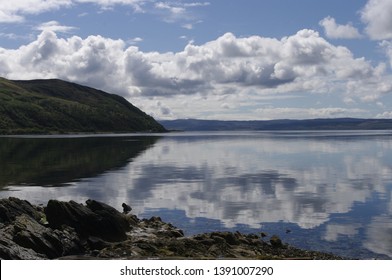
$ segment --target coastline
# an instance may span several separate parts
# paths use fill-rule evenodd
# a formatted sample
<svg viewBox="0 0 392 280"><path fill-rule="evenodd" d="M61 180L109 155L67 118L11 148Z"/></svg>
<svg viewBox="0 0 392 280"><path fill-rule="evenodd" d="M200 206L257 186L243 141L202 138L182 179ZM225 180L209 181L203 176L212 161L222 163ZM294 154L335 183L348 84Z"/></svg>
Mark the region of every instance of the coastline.
<svg viewBox="0 0 392 280"><path fill-rule="evenodd" d="M85 204L80 204L73 201L65 202L54 200L50 200L45 207L36 206L25 200L11 197L0 200L0 259L26 260L31 259L67 259L71 260L84 259L137 259L141 260L148 259L271 259L340 260L344 258L327 253L299 249L284 243L277 235L253 234L245 234L238 232L211 232L185 237L182 230L167 222L162 221L160 217L152 217L148 219L140 219L132 213L130 206L123 204L124 214L109 205L93 200L87 200Z"/></svg>

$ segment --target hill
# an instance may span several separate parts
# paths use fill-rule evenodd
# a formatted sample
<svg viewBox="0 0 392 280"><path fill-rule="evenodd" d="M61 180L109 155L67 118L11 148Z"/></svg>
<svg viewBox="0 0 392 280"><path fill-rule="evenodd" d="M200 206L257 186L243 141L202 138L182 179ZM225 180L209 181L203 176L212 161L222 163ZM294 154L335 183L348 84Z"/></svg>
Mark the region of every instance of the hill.
<svg viewBox="0 0 392 280"><path fill-rule="evenodd" d="M230 121L208 120L189 119L169 120L163 120L159 122L168 130L192 131L214 131L237 130L374 130L378 129L383 130L388 129L392 129L392 119L367 119L345 118L333 118L331 119L320 119L298 120L279 120L257 121Z"/></svg>
<svg viewBox="0 0 392 280"><path fill-rule="evenodd" d="M56 79L48 80L14 81L0 78L0 134L60 133L70 133L89 132L93 133L116 132L140 132L144 131L155 132L164 132L165 128L148 115L130 103L122 97L84 86Z"/></svg>

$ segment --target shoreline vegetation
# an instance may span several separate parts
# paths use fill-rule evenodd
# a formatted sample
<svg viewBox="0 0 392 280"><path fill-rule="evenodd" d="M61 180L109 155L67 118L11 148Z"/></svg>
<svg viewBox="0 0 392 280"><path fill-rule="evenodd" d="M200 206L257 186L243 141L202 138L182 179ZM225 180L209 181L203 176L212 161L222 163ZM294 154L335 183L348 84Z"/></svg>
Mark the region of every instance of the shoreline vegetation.
<svg viewBox="0 0 392 280"><path fill-rule="evenodd" d="M55 200L49 200L46 206L36 206L25 200L11 197L0 199L0 259L28 260L33 259L162 259L287 259L324 260L341 260L341 257L327 253L299 249L286 244L277 236L263 233L253 234L243 234L239 232L211 232L189 236L185 236L182 230L167 222L162 221L160 217L152 217L148 219L140 219L132 213L132 208L123 202L123 213L106 204L93 200L88 199L84 205L73 201L66 202Z"/></svg>

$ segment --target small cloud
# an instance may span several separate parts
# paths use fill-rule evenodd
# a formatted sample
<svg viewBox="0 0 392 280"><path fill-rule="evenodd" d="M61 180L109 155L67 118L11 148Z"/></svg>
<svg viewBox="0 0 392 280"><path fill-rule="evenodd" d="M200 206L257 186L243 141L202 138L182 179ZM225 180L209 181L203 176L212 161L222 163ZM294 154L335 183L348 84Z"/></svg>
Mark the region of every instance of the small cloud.
<svg viewBox="0 0 392 280"><path fill-rule="evenodd" d="M155 3L154 8L162 14L164 21L172 23L176 22L187 21L195 21L197 17L192 12L193 9L200 7L205 7L211 4L208 2L181 3L179 0L175 2L159 2ZM193 24L185 24L181 27L188 29L193 29Z"/></svg>
<svg viewBox="0 0 392 280"><path fill-rule="evenodd" d="M353 27L351 23L344 25L337 24L334 18L330 17L327 17L322 20L318 23L323 27L324 27L325 33L328 38L335 39L355 39L360 38L362 37L357 28Z"/></svg>
<svg viewBox="0 0 392 280"><path fill-rule="evenodd" d="M58 33L71 33L72 30L76 29L76 27L74 27L62 25L59 22L55 21L48 21L50 22L43 23L36 27L35 28L36 30L41 31L50 31Z"/></svg>
<svg viewBox="0 0 392 280"><path fill-rule="evenodd" d="M86 12L82 13L81 12L78 16L79 18L87 16L89 14Z"/></svg>
<svg viewBox="0 0 392 280"><path fill-rule="evenodd" d="M136 45L142 42L143 40L144 39L140 37L137 37L130 39L126 42L131 45Z"/></svg>
<svg viewBox="0 0 392 280"><path fill-rule="evenodd" d="M0 38L6 38L12 40L18 40L22 38L24 39L26 37L18 35L14 33L0 33Z"/></svg>
<svg viewBox="0 0 392 280"><path fill-rule="evenodd" d="M186 29L191 30L193 29L193 25L189 23L187 24L182 25L182 27Z"/></svg>
<svg viewBox="0 0 392 280"><path fill-rule="evenodd" d="M184 6L187 7L202 7L211 5L211 3L209 2L196 2L192 3L185 3Z"/></svg>
<svg viewBox="0 0 392 280"><path fill-rule="evenodd" d="M175 17L180 16L186 13L186 9L184 7L176 6L173 5L169 3L159 2L155 4L155 8L163 10L166 10L170 12L170 17Z"/></svg>

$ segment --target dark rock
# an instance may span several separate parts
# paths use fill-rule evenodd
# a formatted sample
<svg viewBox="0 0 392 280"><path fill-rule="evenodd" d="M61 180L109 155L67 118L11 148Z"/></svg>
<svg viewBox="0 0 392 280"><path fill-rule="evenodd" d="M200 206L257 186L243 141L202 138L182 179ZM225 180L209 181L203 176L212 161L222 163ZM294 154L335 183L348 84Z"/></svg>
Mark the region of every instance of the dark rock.
<svg viewBox="0 0 392 280"><path fill-rule="evenodd" d="M28 201L19 199L17 198L11 197L7 199L0 199L0 222L3 223L9 223L14 221L16 217L22 215L20 214L25 214L39 221L42 217L43 216L41 212L40 212L33 206Z"/></svg>
<svg viewBox="0 0 392 280"><path fill-rule="evenodd" d="M58 230L56 229L53 231L61 242L62 250L62 256L70 255L79 254L85 253L85 248L84 248L80 239L75 229L67 226L63 226L62 230Z"/></svg>
<svg viewBox="0 0 392 280"><path fill-rule="evenodd" d="M139 224L140 220L136 215L126 215L126 218L128 222L131 226L137 226Z"/></svg>
<svg viewBox="0 0 392 280"><path fill-rule="evenodd" d="M199 243L205 246L209 247L213 245L213 243L214 245L216 241L214 239L206 238L204 239L196 239Z"/></svg>
<svg viewBox="0 0 392 280"><path fill-rule="evenodd" d="M55 200L49 200L48 204L44 211L46 215L47 220L51 228L60 229L63 225L67 225L71 227L75 228L78 233L83 233L84 225L85 220L95 215L90 209L74 201L66 202L62 202Z"/></svg>
<svg viewBox="0 0 392 280"><path fill-rule="evenodd" d="M0 259L5 260L34 260L47 259L47 256L36 252L33 249L25 248L19 245L12 240L13 236L9 233L10 229L0 229Z"/></svg>
<svg viewBox="0 0 392 280"><path fill-rule="evenodd" d="M63 225L67 225L75 229L78 234L85 238L91 236L95 236L103 239L103 240L112 242L125 240L127 238L126 233L130 228L126 217L111 206L92 200L87 200L87 206L72 201L68 202L62 202L55 200L50 200L45 210L46 216L50 226L55 229L60 229Z"/></svg>
<svg viewBox="0 0 392 280"><path fill-rule="evenodd" d="M214 244L212 245L217 245L215 244L221 245L226 244L226 240L222 237L221 236L221 235L217 233L215 234L214 234L211 236L213 241L214 241Z"/></svg>
<svg viewBox="0 0 392 280"><path fill-rule="evenodd" d="M123 209L123 213L128 214L130 212L131 212L132 209L133 208L125 203L122 204Z"/></svg>
<svg viewBox="0 0 392 280"><path fill-rule="evenodd" d="M90 250L94 251L95 250L101 250L109 246L110 246L111 243L105 241L97 237L91 236L87 239L87 243L88 245Z"/></svg>
<svg viewBox="0 0 392 280"><path fill-rule="evenodd" d="M210 236L214 237L215 236L219 236L223 238L229 245L238 245L240 242L235 234L231 232L216 232L218 233L214 233Z"/></svg>
<svg viewBox="0 0 392 280"><path fill-rule="evenodd" d="M184 232L180 229L176 229L171 231L173 237L177 238L184 237Z"/></svg>
<svg viewBox="0 0 392 280"><path fill-rule="evenodd" d="M247 237L249 239L259 239L259 236L258 235L253 233L254 234L248 234Z"/></svg>
<svg viewBox="0 0 392 280"><path fill-rule="evenodd" d="M152 223L157 223L162 222L162 219L159 217L154 216L152 217L148 220L148 221Z"/></svg>
<svg viewBox="0 0 392 280"><path fill-rule="evenodd" d="M0 230L0 257L6 259L51 259L56 258L73 253L79 254L84 252L78 237L73 229L68 229L65 231L61 231L53 230L44 226L31 217L25 214L23 214L16 217L14 222L6 226Z"/></svg>
<svg viewBox="0 0 392 280"><path fill-rule="evenodd" d="M92 210L96 214L97 214L102 218L101 222L104 227L108 227L109 229L105 234L105 229L100 228L100 232L103 232L104 235L107 234L107 239L105 240L111 241L113 234L113 241L120 241L126 239L126 232L130 230L130 225L125 215L121 213L114 208L104 203L93 200L87 200L86 203L88 208ZM114 237L118 234L118 238Z"/></svg>
<svg viewBox="0 0 392 280"><path fill-rule="evenodd" d="M53 231L41 225L27 215L23 214L16 218L14 226L14 234L13 241L19 245L25 248L29 248L37 252L45 255L49 258L54 258L62 256L62 244L57 235L53 233Z"/></svg>
<svg viewBox="0 0 392 280"><path fill-rule="evenodd" d="M273 235L270 239L270 243L273 247L278 248L282 248L284 247L282 242L280 238L276 235Z"/></svg>
<svg viewBox="0 0 392 280"><path fill-rule="evenodd" d="M149 242L148 243L146 242L141 242L139 243L140 242L134 244L139 248L144 250L145 252L146 250L147 255L150 255L156 253L158 250L158 248Z"/></svg>

